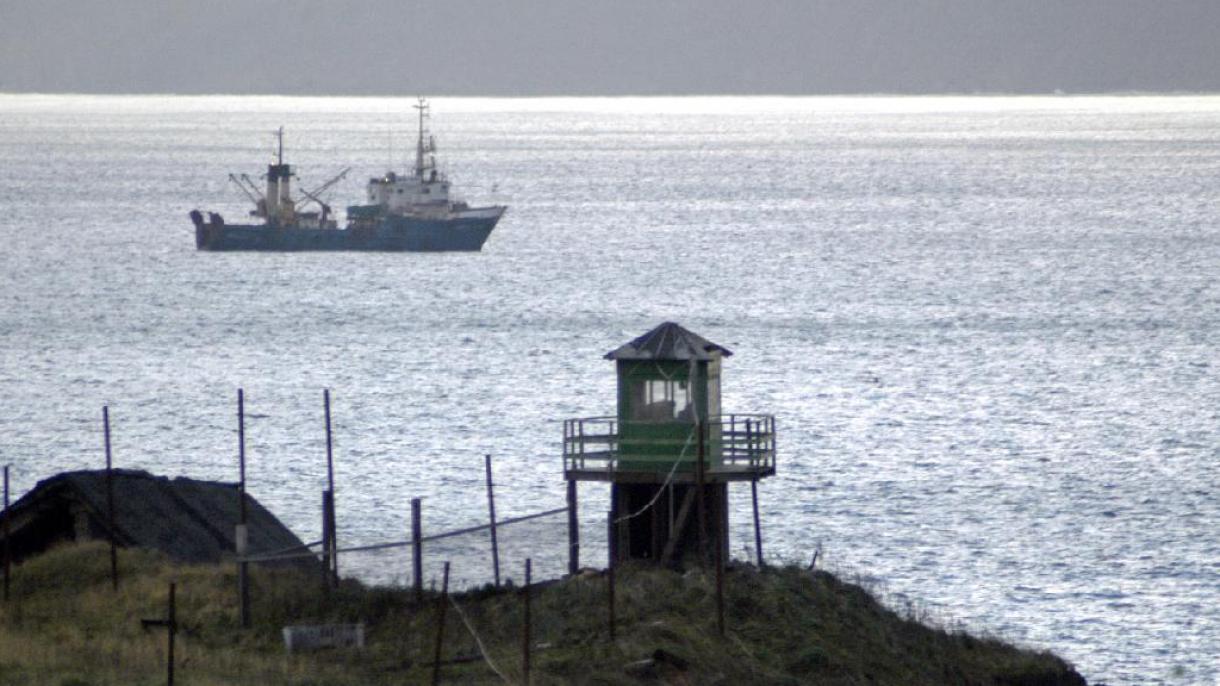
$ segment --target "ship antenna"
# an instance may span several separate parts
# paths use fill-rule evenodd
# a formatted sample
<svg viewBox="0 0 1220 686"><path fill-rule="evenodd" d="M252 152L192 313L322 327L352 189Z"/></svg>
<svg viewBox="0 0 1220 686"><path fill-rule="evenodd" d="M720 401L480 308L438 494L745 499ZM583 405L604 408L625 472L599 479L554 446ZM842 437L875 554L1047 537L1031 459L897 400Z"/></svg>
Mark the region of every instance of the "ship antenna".
<svg viewBox="0 0 1220 686"><path fill-rule="evenodd" d="M417 105L412 106L419 111L419 126L416 155L415 172L417 177L423 178L425 169L424 158L425 151L424 138L424 120L427 107L426 100L421 96L419 96Z"/></svg>

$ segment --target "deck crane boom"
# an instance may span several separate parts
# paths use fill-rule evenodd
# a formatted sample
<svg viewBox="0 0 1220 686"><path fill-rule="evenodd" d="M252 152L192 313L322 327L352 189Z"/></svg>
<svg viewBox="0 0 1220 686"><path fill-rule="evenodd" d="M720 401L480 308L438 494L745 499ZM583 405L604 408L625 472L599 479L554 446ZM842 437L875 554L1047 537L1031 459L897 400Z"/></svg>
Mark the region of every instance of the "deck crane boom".
<svg viewBox="0 0 1220 686"><path fill-rule="evenodd" d="M318 203L321 209L321 221L324 225L332 210L328 203L321 199L319 195L329 189L336 183L344 178L352 168L349 167L342 170L339 174L312 191L308 191L301 189L302 194L311 200Z"/></svg>
<svg viewBox="0 0 1220 686"><path fill-rule="evenodd" d="M319 195L327 190L344 178L350 171L352 167L346 167L338 174L312 191L302 193L320 203L315 196Z"/></svg>
<svg viewBox="0 0 1220 686"><path fill-rule="evenodd" d="M261 193L253 192L234 174L230 173L228 176L229 180L240 189L245 196L253 203L257 205L262 198Z"/></svg>

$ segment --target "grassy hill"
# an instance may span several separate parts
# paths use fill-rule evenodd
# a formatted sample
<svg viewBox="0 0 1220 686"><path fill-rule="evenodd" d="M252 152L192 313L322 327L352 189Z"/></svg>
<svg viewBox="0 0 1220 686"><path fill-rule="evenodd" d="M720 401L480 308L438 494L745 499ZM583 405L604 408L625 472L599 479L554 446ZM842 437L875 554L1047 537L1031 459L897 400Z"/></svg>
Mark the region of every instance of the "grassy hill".
<svg viewBox="0 0 1220 686"><path fill-rule="evenodd" d="M117 594L110 587L108 555L105 545L89 544L63 547L14 568L12 600L0 606L0 686L24 684L59 686L165 684L165 630L143 630L140 619L164 617L170 580L177 582L176 684L307 684L317 686L430 683L438 602L434 595L415 608L410 591L369 587L350 581L326 596L317 580L293 572L253 571L253 628L244 632L237 626L236 577L232 566L180 566L147 551L120 551L121 584ZM619 571L617 587L617 638L611 643L607 629L606 579L591 573L538 586L532 590L532 684L977 684L1017 686L1084 685L1084 679L1052 654L1020 650L1001 642L927 627L884 608L864 590L822 571L738 566L726 573L726 636L717 634L714 576L699 570L683 573L630 566ZM522 684L521 635L523 604L520 590L484 589L454 596L448 605L441 673L442 683ZM338 650L288 655L279 632L285 624L365 621L369 645L362 651Z"/></svg>

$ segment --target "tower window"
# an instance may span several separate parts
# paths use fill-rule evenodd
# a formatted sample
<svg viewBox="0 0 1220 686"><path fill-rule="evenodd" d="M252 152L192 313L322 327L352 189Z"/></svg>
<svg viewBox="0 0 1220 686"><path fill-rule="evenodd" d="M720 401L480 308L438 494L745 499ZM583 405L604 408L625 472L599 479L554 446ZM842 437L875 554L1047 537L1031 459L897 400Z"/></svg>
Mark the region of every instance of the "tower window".
<svg viewBox="0 0 1220 686"><path fill-rule="evenodd" d="M695 418L689 383L684 380L649 379L633 381L630 388L631 396L631 419L642 421L678 421L691 422Z"/></svg>

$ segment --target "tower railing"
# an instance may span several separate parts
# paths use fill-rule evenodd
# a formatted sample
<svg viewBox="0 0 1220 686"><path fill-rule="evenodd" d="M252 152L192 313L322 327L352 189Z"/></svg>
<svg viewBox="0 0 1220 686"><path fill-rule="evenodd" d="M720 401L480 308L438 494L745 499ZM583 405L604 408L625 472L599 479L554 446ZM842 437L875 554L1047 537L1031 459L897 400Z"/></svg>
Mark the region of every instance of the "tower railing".
<svg viewBox="0 0 1220 686"><path fill-rule="evenodd" d="M659 474L663 477L671 472L688 474L693 471L699 452L696 424L671 421L622 421L613 416L568 419L564 421L563 453L565 478L606 479L615 474ZM709 477L752 478L774 474L776 462L776 433L774 416L766 414L728 414L711 417L707 420L704 444L705 466Z"/></svg>

